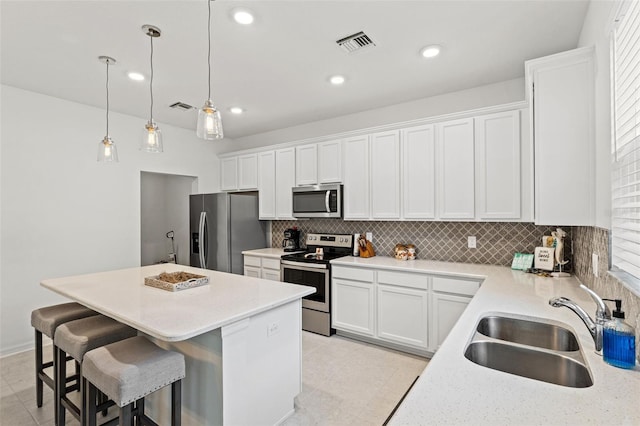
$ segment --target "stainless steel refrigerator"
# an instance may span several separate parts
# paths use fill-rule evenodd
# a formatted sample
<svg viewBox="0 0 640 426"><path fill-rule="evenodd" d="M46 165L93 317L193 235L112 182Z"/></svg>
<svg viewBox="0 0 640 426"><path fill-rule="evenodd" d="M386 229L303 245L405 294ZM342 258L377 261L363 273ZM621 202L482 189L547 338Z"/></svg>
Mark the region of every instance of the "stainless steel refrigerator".
<svg viewBox="0 0 640 426"><path fill-rule="evenodd" d="M258 192L253 192L240 193L199 194L190 196L190 233L191 237L190 260L191 266L243 275L243 260L242 251L267 247L267 241L266 222L259 221L258 202Z"/></svg>

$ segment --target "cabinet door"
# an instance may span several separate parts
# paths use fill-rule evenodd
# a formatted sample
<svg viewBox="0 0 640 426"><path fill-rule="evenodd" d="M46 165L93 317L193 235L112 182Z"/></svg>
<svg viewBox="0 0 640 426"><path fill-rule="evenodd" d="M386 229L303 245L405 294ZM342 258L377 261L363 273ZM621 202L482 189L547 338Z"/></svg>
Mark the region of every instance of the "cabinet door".
<svg viewBox="0 0 640 426"><path fill-rule="evenodd" d="M461 296L432 292L432 302L430 320L431 325L429 345L432 351L436 351L444 341L470 302L471 297Z"/></svg>
<svg viewBox="0 0 640 426"><path fill-rule="evenodd" d="M220 160L220 168L221 172L220 181L220 189L223 191L232 191L238 189L238 179L237 172L238 166L237 157L232 157L228 158L224 158Z"/></svg>
<svg viewBox="0 0 640 426"><path fill-rule="evenodd" d="M428 292L424 290L378 284L377 289L377 336L382 339L424 349L428 349Z"/></svg>
<svg viewBox="0 0 640 426"><path fill-rule="evenodd" d="M347 139L344 141L345 160L344 175L344 190L343 194L344 210L344 219L370 219L369 190L370 186L369 165L369 137L366 135Z"/></svg>
<svg viewBox="0 0 640 426"><path fill-rule="evenodd" d="M318 143L317 147L318 165L318 184L338 183L342 182L342 140L336 140L334 141L330 141Z"/></svg>
<svg viewBox="0 0 640 426"><path fill-rule="evenodd" d="M400 144L398 131L391 131L378 133L371 135L370 140L371 154L370 158L371 192L371 215L373 219L400 219Z"/></svg>
<svg viewBox="0 0 640 426"><path fill-rule="evenodd" d="M461 119L438 124L437 129L436 157L439 165L438 182L438 194L439 218L444 219L473 219L475 215L474 192L474 138L473 119Z"/></svg>
<svg viewBox="0 0 640 426"><path fill-rule="evenodd" d="M244 266L244 275L247 276L257 278L261 278L261 269L257 267L249 266Z"/></svg>
<svg viewBox="0 0 640 426"><path fill-rule="evenodd" d="M276 184L275 180L276 174L276 164L275 151L269 151L258 154L258 177L259 205L259 218L262 220L271 220L276 218Z"/></svg>
<svg viewBox="0 0 640 426"><path fill-rule="evenodd" d="M238 157L238 190L253 190L258 188L258 173L257 154L249 154L247 155L242 155Z"/></svg>
<svg viewBox="0 0 640 426"><path fill-rule="evenodd" d="M263 267L262 271L261 278L276 281L281 281L280 272L279 270L264 269Z"/></svg>
<svg viewBox="0 0 640 426"><path fill-rule="evenodd" d="M276 150L276 217L279 219L293 219L292 212L292 189L295 185L295 152L294 148Z"/></svg>
<svg viewBox="0 0 640 426"><path fill-rule="evenodd" d="M521 174L520 141L520 128L519 111L509 111L499 113L475 117L476 182L476 192L479 219L520 219L521 203L520 178Z"/></svg>
<svg viewBox="0 0 640 426"><path fill-rule="evenodd" d="M435 219L435 148L434 125L426 125L402 130L402 163L403 177L402 182L403 194L402 215L404 219Z"/></svg>
<svg viewBox="0 0 640 426"><path fill-rule="evenodd" d="M313 185L317 184L317 144L312 144L295 147L296 169L296 185L300 186L303 185Z"/></svg>
<svg viewBox="0 0 640 426"><path fill-rule="evenodd" d="M374 288L373 283L360 282L334 278L332 281L332 327L338 329L357 333L369 336L374 336Z"/></svg>
<svg viewBox="0 0 640 426"><path fill-rule="evenodd" d="M527 63L533 95L533 118L535 197L535 223L541 225L557 225L594 226L595 208L595 189L594 89L592 48L587 48L556 55Z"/></svg>

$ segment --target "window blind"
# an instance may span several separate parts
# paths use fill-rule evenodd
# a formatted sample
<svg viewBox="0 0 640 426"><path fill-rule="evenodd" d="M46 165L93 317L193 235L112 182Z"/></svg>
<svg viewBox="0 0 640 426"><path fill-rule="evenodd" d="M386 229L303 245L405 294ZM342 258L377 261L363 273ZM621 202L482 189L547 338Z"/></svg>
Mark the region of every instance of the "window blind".
<svg viewBox="0 0 640 426"><path fill-rule="evenodd" d="M627 2L628 8L618 20L618 27L614 30L612 64L613 68L613 128L612 201L612 265L640 279L640 1Z"/></svg>

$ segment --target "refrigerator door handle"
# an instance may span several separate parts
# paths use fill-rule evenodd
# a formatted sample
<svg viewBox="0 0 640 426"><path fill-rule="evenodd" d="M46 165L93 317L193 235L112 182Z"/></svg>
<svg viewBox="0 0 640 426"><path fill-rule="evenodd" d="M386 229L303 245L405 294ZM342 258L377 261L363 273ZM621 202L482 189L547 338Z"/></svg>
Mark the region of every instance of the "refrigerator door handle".
<svg viewBox="0 0 640 426"><path fill-rule="evenodd" d="M326 211L327 213L331 213L330 208L329 202L330 198L330 195L331 191L329 190L327 190L325 196L325 203Z"/></svg>
<svg viewBox="0 0 640 426"><path fill-rule="evenodd" d="M205 232L206 216L206 212L200 212L199 231L199 236L200 248L199 252L200 268L206 269L206 254L205 252L206 248Z"/></svg>

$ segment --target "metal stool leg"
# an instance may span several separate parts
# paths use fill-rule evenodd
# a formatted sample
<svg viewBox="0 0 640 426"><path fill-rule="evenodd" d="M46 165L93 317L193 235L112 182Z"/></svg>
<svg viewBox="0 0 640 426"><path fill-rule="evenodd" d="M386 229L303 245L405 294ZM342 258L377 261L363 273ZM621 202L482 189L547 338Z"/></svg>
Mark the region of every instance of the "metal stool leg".
<svg viewBox="0 0 640 426"><path fill-rule="evenodd" d="M54 366L56 378L55 379L55 393L54 391L56 418L56 425L61 426L65 425L65 410L62 404L62 399L66 394L66 380L61 378L66 378L66 353L58 348L56 348L55 353Z"/></svg>
<svg viewBox="0 0 640 426"><path fill-rule="evenodd" d="M181 380L178 380L172 383L171 396L171 407L172 405L171 414L171 426L181 426Z"/></svg>
<svg viewBox="0 0 640 426"><path fill-rule="evenodd" d="M37 407L42 407L43 403L43 382L40 376L43 370L43 349L42 334L39 330L35 330L35 348L36 383L36 397Z"/></svg>
<svg viewBox="0 0 640 426"><path fill-rule="evenodd" d="M119 417L121 426L130 426L132 423L132 404L129 404L125 406L120 408L120 413Z"/></svg>
<svg viewBox="0 0 640 426"><path fill-rule="evenodd" d="M84 388L86 392L85 397L85 417L86 425L91 426L96 426L97 422L97 407L96 403L97 397L97 390L95 386L84 378L82 380L85 387Z"/></svg>

